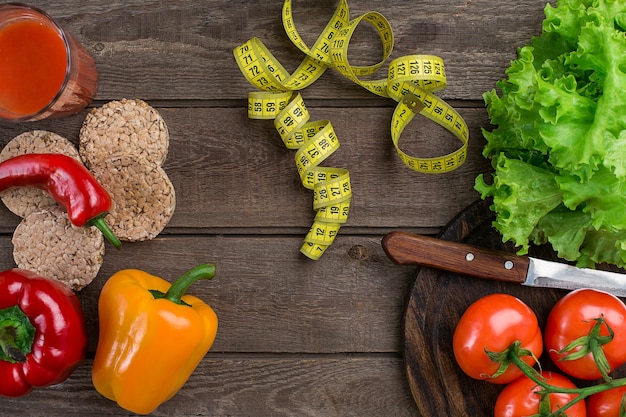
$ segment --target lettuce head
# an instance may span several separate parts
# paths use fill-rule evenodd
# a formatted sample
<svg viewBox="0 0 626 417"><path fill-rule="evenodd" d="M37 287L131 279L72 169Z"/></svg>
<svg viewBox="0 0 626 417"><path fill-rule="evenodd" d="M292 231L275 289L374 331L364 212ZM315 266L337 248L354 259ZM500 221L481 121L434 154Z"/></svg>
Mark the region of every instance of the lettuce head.
<svg viewBox="0 0 626 417"><path fill-rule="evenodd" d="M494 227L501 233L504 241L514 241L520 254L527 253L530 244L551 244L559 257L587 267L606 262L622 267L626 266L626 0L558 0L556 6L546 5L541 35L532 38L528 44L518 49L517 57L506 71L506 78L496 83L496 88L483 95L493 128L489 130L483 129L486 145L482 154L492 162L493 173L477 177L475 187L483 199L492 198L495 215Z"/></svg>

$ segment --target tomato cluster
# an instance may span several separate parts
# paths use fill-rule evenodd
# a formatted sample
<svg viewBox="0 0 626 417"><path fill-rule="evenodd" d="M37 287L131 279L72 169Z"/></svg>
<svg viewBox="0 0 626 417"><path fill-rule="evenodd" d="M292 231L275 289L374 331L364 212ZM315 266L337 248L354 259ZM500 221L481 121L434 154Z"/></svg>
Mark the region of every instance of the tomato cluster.
<svg viewBox="0 0 626 417"><path fill-rule="evenodd" d="M626 417L626 379L612 379L611 372L626 362L626 304L616 297L606 292L589 289L580 289L568 293L555 304L548 315L545 328L541 330L535 312L521 300L508 294L494 294L483 297L471 304L459 320L453 336L453 350L455 358L461 369L472 378L505 385L496 402L494 410L494 417L549 416L561 410L563 417ZM544 350L560 372L537 371L533 366L537 364ZM578 388L571 379L592 381L599 380L599 384Z"/></svg>

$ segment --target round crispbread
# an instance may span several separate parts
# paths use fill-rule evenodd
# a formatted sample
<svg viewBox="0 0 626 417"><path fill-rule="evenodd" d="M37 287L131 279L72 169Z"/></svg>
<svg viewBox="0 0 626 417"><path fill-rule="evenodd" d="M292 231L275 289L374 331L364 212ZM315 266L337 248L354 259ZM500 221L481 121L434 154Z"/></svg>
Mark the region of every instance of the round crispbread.
<svg viewBox="0 0 626 417"><path fill-rule="evenodd" d="M31 213L21 221L15 230L12 239L14 260L19 268L29 270L43 276L61 281L75 291L79 291L93 281L102 266L105 249L104 239L101 232L94 227L79 227L72 225L65 211L60 208L49 209Z"/></svg>
<svg viewBox="0 0 626 417"><path fill-rule="evenodd" d="M79 135L79 152L86 166L90 168L102 161L107 160L115 156L128 155L134 155L152 162L158 165L162 165L166 158L169 146L169 134L167 126L160 114L152 107L142 100L138 99L131 100L123 99L119 101L111 101L100 107L92 109L87 115L82 125Z"/></svg>
<svg viewBox="0 0 626 417"><path fill-rule="evenodd" d="M142 241L154 238L164 229L174 213L176 201L174 188L169 178L161 166L131 155L122 155L96 164L91 169L92 174L109 193L112 199L112 206L106 219L111 229L120 240L131 241Z"/></svg>
<svg viewBox="0 0 626 417"><path fill-rule="evenodd" d="M78 150L74 144L65 138L52 132L41 130L35 130L20 134L7 143L7 144L0 152L0 162L22 154L45 153L63 154L71 157L79 161L81 161ZM34 212L61 206L45 191L35 187L13 187L0 192L0 198L9 210L15 214L23 218Z"/></svg>

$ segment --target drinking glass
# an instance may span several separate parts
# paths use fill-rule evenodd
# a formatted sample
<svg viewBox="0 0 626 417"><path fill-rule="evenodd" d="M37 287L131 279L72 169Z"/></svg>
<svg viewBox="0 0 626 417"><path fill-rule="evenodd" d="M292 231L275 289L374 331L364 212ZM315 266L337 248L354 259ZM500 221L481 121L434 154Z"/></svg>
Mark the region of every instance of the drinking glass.
<svg viewBox="0 0 626 417"><path fill-rule="evenodd" d="M19 3L6 3L0 5L0 121L15 122L33 121L79 113L94 99L98 85L98 75L93 57L75 39L43 11L38 8Z"/></svg>

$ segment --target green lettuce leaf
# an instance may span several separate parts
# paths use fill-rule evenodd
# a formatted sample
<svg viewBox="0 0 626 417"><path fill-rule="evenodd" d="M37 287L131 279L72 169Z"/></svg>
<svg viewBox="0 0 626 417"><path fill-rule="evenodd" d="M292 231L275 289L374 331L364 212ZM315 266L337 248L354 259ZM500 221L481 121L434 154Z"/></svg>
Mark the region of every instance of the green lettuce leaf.
<svg viewBox="0 0 626 417"><path fill-rule="evenodd" d="M512 240L521 247L518 253L522 254L528 251L530 236L539 221L548 213L561 204L562 200L561 192L555 179L555 174L542 168L534 166L518 159L511 159L501 154L496 167L496 171L491 186L487 183L482 175L477 178L475 187L485 199L488 195L493 197L493 209L497 215L493 225L503 236L504 241Z"/></svg>
<svg viewBox="0 0 626 417"><path fill-rule="evenodd" d="M541 34L519 49L517 57L506 71L506 78L496 83L496 88L483 95L493 130L482 129L486 141L483 156L492 161L493 179L489 185L482 175L477 178L475 187L483 199L493 197L492 209L496 215L494 226L502 235L504 241L513 241L524 254L530 243L550 243L560 257L585 266L603 262L626 266L626 69L626 0L559 0L555 7L547 4Z"/></svg>
<svg viewBox="0 0 626 417"><path fill-rule="evenodd" d="M536 235L533 238L533 243L540 245L549 242L559 257L569 261L577 261L581 256L580 250L591 227L591 220L589 214L585 213L581 210L571 210L561 205L556 208L541 218L535 231Z"/></svg>

